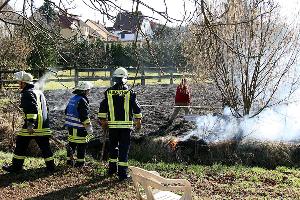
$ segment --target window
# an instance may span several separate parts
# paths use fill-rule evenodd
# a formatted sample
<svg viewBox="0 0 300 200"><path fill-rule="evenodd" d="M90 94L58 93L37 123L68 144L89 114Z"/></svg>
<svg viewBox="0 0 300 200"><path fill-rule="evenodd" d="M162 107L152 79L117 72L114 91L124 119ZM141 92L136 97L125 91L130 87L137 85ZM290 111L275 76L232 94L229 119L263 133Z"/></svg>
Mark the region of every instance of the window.
<svg viewBox="0 0 300 200"><path fill-rule="evenodd" d="M121 35L121 39L124 39L125 37L125 33L122 32Z"/></svg>

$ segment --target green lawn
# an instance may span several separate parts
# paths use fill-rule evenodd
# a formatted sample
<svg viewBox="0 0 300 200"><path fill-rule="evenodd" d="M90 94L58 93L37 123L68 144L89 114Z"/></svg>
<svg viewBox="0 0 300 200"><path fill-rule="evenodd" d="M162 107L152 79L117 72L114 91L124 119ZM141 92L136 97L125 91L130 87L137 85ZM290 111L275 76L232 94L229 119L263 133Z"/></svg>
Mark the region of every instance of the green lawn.
<svg viewBox="0 0 300 200"><path fill-rule="evenodd" d="M193 199L300 199L300 170L294 168L278 167L274 170L269 170L257 167L247 167L239 165L227 166L216 164L211 166L193 165L188 165L177 163L142 163L134 160L130 160L130 165L138 166L148 170L154 170L160 173L160 175L169 178L183 178L187 179L191 182ZM65 165L65 151L60 151L55 154L55 160L59 170L53 174L46 174L40 169L36 169L44 166L42 159L30 158L26 160L25 165L26 170L16 175L6 174L0 170L0 192L3 198L10 199L19 198L26 194L26 198L37 199L136 199L134 188L132 182L118 182L116 178L105 176L106 164L89 158L87 166L82 169L70 168ZM5 162L10 162L12 155L0 151L0 166Z"/></svg>
<svg viewBox="0 0 300 200"><path fill-rule="evenodd" d="M65 89L71 89L75 87L74 81L70 82L51 81L45 84L44 90L48 90ZM146 85L159 84L169 84L171 80L167 79L162 79L161 82L158 82L158 79L147 79L146 81ZM96 80L98 81L91 81L95 87L109 87L110 85L110 81ZM133 85L134 80L129 80L128 83L129 86ZM135 85L141 84L141 80L136 80L135 83ZM177 84L181 81L177 79L175 81L174 79L174 84Z"/></svg>
<svg viewBox="0 0 300 200"><path fill-rule="evenodd" d="M75 70L61 70L63 71L59 71L54 75L61 77L74 77L75 75ZM108 77L110 76L110 72L108 71L100 72L99 70L98 72L94 72L94 76L104 76ZM79 76L84 77L88 76L92 76L93 73L91 72L79 72ZM159 75L158 72L147 72L146 70L145 75L150 76L157 76ZM129 77L133 77L136 76L136 72L132 71L128 73ZM180 75L180 73L172 73L175 75ZM142 73L138 72L137 76L140 76L141 74ZM165 73L166 75L170 73Z"/></svg>

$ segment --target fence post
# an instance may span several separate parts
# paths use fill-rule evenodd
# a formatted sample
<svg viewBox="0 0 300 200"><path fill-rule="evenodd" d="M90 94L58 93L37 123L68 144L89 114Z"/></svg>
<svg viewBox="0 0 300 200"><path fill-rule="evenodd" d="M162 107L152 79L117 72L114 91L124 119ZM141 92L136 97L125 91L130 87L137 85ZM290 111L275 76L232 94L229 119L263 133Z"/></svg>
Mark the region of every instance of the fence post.
<svg viewBox="0 0 300 200"><path fill-rule="evenodd" d="M173 72L170 72L171 77L170 78L170 84L173 84L174 83L173 76Z"/></svg>
<svg viewBox="0 0 300 200"><path fill-rule="evenodd" d="M112 67L110 70L110 85L113 86L112 75L113 77L113 71L114 71Z"/></svg>
<svg viewBox="0 0 300 200"><path fill-rule="evenodd" d="M0 73L0 89L3 89L2 74L2 73Z"/></svg>
<svg viewBox="0 0 300 200"><path fill-rule="evenodd" d="M145 74L144 67L141 67L141 85L146 85L145 82Z"/></svg>
<svg viewBox="0 0 300 200"><path fill-rule="evenodd" d="M78 84L79 78L79 74L77 66L75 66L75 79L74 77L75 84L75 88Z"/></svg>
<svg viewBox="0 0 300 200"><path fill-rule="evenodd" d="M163 81L161 79L161 69L159 69L158 76L159 76L158 81L159 82Z"/></svg>

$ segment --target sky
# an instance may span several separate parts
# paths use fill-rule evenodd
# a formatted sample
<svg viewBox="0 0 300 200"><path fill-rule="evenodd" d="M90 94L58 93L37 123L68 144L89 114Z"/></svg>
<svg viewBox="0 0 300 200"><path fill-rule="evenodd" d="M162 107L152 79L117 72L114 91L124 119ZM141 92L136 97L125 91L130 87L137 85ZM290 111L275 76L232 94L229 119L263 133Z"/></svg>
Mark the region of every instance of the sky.
<svg viewBox="0 0 300 200"><path fill-rule="evenodd" d="M195 7L192 0L165 0L166 5L164 4L164 0L143 0L141 1L149 5L159 12L163 12L167 11L168 15L172 18L179 20L179 21L173 20L173 24L177 25L181 23L180 20L182 20L184 15L187 16L192 16L192 14L195 9ZM89 0L61 0L64 2L71 2L69 7L74 9L70 9L70 13L76 14L80 16L83 20L90 19L97 21L108 26L112 26L113 22L109 21L105 18L97 11L95 11L88 7L84 2L89 2ZM293 16L297 14L299 10L300 4L297 0L274 0L279 3L282 9L282 15L288 17ZM161 23L165 23L164 19L147 8L141 5L140 4L140 9L144 15L157 19ZM132 9L132 0L118 0L119 5L126 10L131 11ZM10 3L16 10L22 10L23 0L11 0ZM43 0L34 0L36 7L42 6ZM53 0L54 2L58 3L60 0ZM117 14L117 11L114 11L115 15Z"/></svg>

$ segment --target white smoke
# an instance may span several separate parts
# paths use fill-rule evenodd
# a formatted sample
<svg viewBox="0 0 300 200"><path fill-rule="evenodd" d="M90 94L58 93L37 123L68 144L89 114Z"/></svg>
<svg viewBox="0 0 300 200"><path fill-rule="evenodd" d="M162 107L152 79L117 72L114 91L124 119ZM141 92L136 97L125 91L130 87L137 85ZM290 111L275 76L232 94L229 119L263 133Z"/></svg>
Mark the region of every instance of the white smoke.
<svg viewBox="0 0 300 200"><path fill-rule="evenodd" d="M67 108L67 103L66 103L59 105L55 105L54 108L51 109L55 111L60 111L65 110L66 106Z"/></svg>
<svg viewBox="0 0 300 200"><path fill-rule="evenodd" d="M41 78L40 77L38 81L34 83L34 88L38 90L44 91L44 87L46 83L46 82L49 78L49 77L53 75L53 72L49 72L45 73Z"/></svg>
<svg viewBox="0 0 300 200"><path fill-rule="evenodd" d="M244 118L241 124L241 128L244 135L249 135L248 137L262 140L279 141L292 141L296 140L300 138L300 113L299 115L300 103L295 101L294 103L275 106L275 107L265 109L261 114L256 117L250 119Z"/></svg>
<svg viewBox="0 0 300 200"><path fill-rule="evenodd" d="M230 108L226 107L224 111L223 115L216 115L210 114L202 116L198 116L196 119L197 129L191 132L182 139L185 140L193 136L203 139L207 141L214 142L225 140L231 138L233 138L238 134L239 130L239 122L237 118L233 117L231 113Z"/></svg>
<svg viewBox="0 0 300 200"><path fill-rule="evenodd" d="M239 138L252 139L268 141L295 141L300 139L300 101L296 101L292 103L279 105L263 110L260 114L252 118L245 117L241 119L234 118L231 113L229 108L224 109L223 115L214 116L211 114L203 116L200 116L196 119L197 129L191 132L182 139L185 140L193 136L203 139L209 142L215 142L232 139Z"/></svg>

